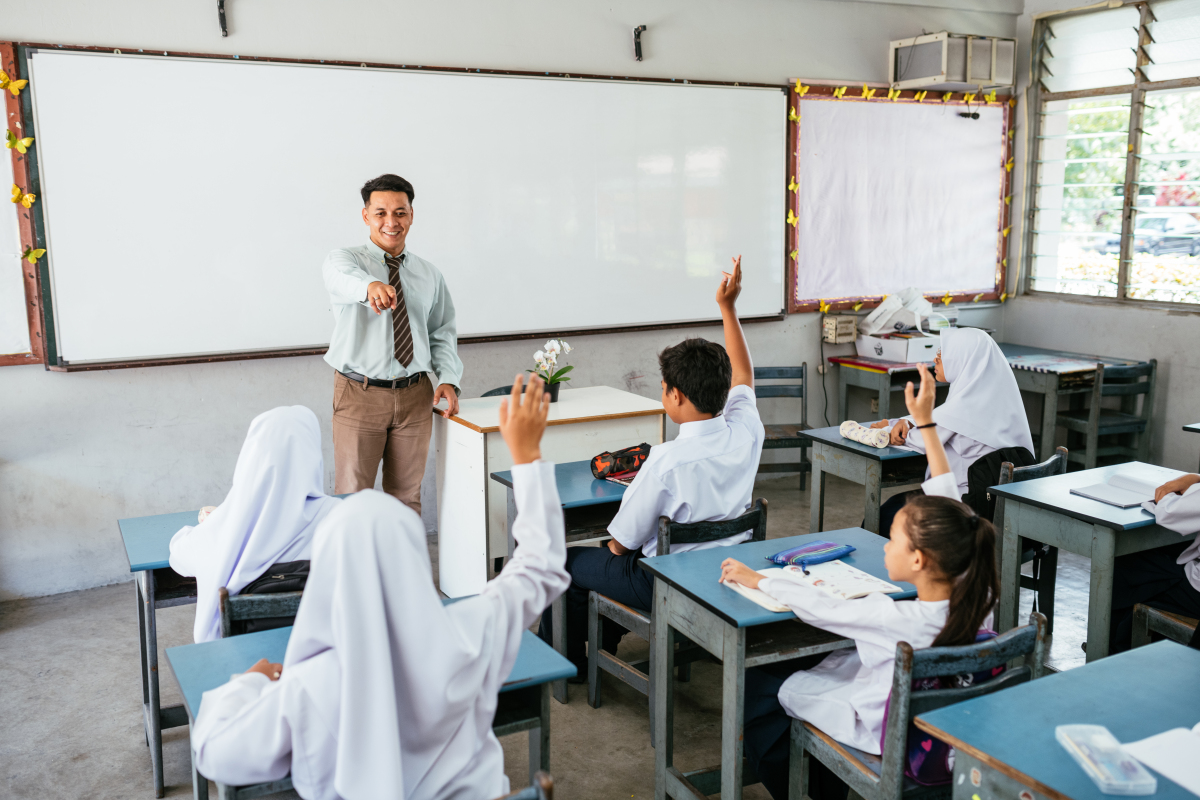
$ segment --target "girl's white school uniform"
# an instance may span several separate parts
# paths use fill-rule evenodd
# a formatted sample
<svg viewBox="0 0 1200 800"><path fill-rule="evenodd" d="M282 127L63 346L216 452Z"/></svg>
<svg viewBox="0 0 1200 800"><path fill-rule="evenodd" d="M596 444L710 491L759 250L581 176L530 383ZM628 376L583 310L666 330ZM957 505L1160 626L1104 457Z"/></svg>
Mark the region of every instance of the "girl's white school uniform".
<svg viewBox="0 0 1200 800"><path fill-rule="evenodd" d="M501 796L509 791L501 747L491 729L499 689L516 661L522 634L568 585L563 519L551 462L514 466L514 490L520 511L512 531L519 546L508 566L476 596L443 607L433 585L424 528L416 513L388 495L368 490L348 499L322 523L315 539L311 571L278 682L257 674L235 676L225 685L204 694L191 738L197 769L212 780L238 785L277 780L290 773L297 792L307 800L364 800L383 797L471 800Z"/></svg>
<svg viewBox="0 0 1200 800"><path fill-rule="evenodd" d="M276 563L310 559L312 540L319 523L341 500L323 494L323 463L319 423L314 413L305 406L275 407L253 419L235 467L232 486L225 500L201 524L184 527L171 538L169 564L177 574L197 578L197 606L193 633L196 643L220 638L218 591L223 586L235 595Z"/></svg>
<svg viewBox="0 0 1200 800"><path fill-rule="evenodd" d="M978 329L963 328L946 335L941 349L943 369L950 386L946 401L932 411L951 471L957 482L959 499L968 492L967 470L975 461L992 452L1009 447L1023 447L1033 453L1033 442L1019 389L1004 354L988 334ZM912 426L907 435L906 446L918 452L925 453L922 432Z"/></svg>
<svg viewBox="0 0 1200 800"><path fill-rule="evenodd" d="M1193 485L1181 495L1177 494L1169 494L1158 503L1148 502L1143 504L1144 508L1154 514L1158 524L1171 530L1184 535L1200 532L1200 482ZM1183 566L1185 574L1192 588L1200 593L1200 536L1178 556L1176 563Z"/></svg>
<svg viewBox="0 0 1200 800"><path fill-rule="evenodd" d="M782 685L777 698L790 716L808 721L838 741L868 753L879 754L885 705L891 690L896 644L904 640L916 648L929 647L947 622L949 601L895 601L879 592L854 600L843 600L785 577L764 578L758 587L777 601L789 606L803 622L855 640L855 647L833 651L813 669L796 671ZM952 473L942 474L922 484L925 494L958 499Z"/></svg>

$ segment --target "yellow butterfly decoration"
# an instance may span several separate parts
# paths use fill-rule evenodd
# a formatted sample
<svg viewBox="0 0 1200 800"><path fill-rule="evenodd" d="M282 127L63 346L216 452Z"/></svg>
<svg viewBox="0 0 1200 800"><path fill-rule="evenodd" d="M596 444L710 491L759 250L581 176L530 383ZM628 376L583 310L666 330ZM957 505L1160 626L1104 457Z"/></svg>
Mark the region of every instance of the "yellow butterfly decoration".
<svg viewBox="0 0 1200 800"><path fill-rule="evenodd" d="M828 313L831 309L831 305L827 303L823 300L819 300L819 312L823 314Z"/></svg>
<svg viewBox="0 0 1200 800"><path fill-rule="evenodd" d="M1010 205L1012 197L1011 195L1007 195L1009 196L1005 196L1004 200L1005 206Z"/></svg>
<svg viewBox="0 0 1200 800"><path fill-rule="evenodd" d="M952 296L948 291L941 299L942 305L948 306L952 301Z"/></svg>
<svg viewBox="0 0 1200 800"><path fill-rule="evenodd" d="M798 250L793 250L789 255L792 260L796 261L798 258Z"/></svg>
<svg viewBox="0 0 1200 800"><path fill-rule="evenodd" d="M873 98L876 90L868 88L867 84L863 83L862 92L860 99L864 99L868 100ZM890 91L889 94L890 97Z"/></svg>
<svg viewBox="0 0 1200 800"><path fill-rule="evenodd" d="M28 80L12 80L4 71L0 71L0 90L8 89L12 95L17 96L24 87L28 84Z"/></svg>
<svg viewBox="0 0 1200 800"><path fill-rule="evenodd" d="M843 99L843 96L849 87L844 86L833 89L833 97L836 99Z"/></svg>
<svg viewBox="0 0 1200 800"><path fill-rule="evenodd" d="M1010 128L1007 133L1007 135L1010 140L1013 138L1016 129Z"/></svg>
<svg viewBox="0 0 1200 800"><path fill-rule="evenodd" d="M793 175L789 184L788 189L793 192L795 192L798 190L799 186L794 175Z"/></svg>
<svg viewBox="0 0 1200 800"><path fill-rule="evenodd" d="M994 89L989 93L985 94L984 97L985 102L989 103L993 103L997 101L997 93Z"/></svg>
<svg viewBox="0 0 1200 800"><path fill-rule="evenodd" d="M29 193L25 193L14 183L12 189L11 202L15 203L19 203L27 209L31 208L36 199L36 195Z"/></svg>
<svg viewBox="0 0 1200 800"><path fill-rule="evenodd" d="M796 112L795 106L790 108L788 117L789 121L797 122L800 120L800 116Z"/></svg>
<svg viewBox="0 0 1200 800"><path fill-rule="evenodd" d="M794 214L793 210L789 209L787 219L787 223L796 226L798 222L798 217Z"/></svg>
<svg viewBox="0 0 1200 800"><path fill-rule="evenodd" d="M1015 162L1013 158L1009 158L1005 165L1006 172L1011 172Z"/></svg>
<svg viewBox="0 0 1200 800"><path fill-rule="evenodd" d="M888 99L893 102L900 98L901 94L901 90L897 89L889 89L888 95Z"/></svg>
<svg viewBox="0 0 1200 800"><path fill-rule="evenodd" d="M1007 267L1007 258L1004 258L1002 261L1002 265L1005 267Z"/></svg>
<svg viewBox="0 0 1200 800"><path fill-rule="evenodd" d="M1009 98L1009 104L1010 108L1015 108L1015 107L1017 100L1015 96L1013 96Z"/></svg>
<svg viewBox="0 0 1200 800"><path fill-rule="evenodd" d="M972 300L973 303L977 303L983 298L984 294L985 293L978 293Z"/></svg>
<svg viewBox="0 0 1200 800"><path fill-rule="evenodd" d="M976 95L975 93L965 93L963 97L964 103L969 104L975 99Z"/></svg>
<svg viewBox="0 0 1200 800"><path fill-rule="evenodd" d="M1005 227L1002 231L1002 236L1006 238L1009 234L1011 230L1011 226L1009 227Z"/></svg>
<svg viewBox="0 0 1200 800"><path fill-rule="evenodd" d="M27 245L22 255L31 265L36 265L38 260L45 255L46 250L41 248L35 250Z"/></svg>
<svg viewBox="0 0 1200 800"><path fill-rule="evenodd" d="M6 147L9 149L16 149L19 153L23 154L27 152L27 148L33 143L34 137L17 138L10 130L6 130Z"/></svg>
<svg viewBox="0 0 1200 800"><path fill-rule="evenodd" d="M864 304L864 301L859 300L861 301L858 302L852 307L854 311L857 311L861 309Z"/></svg>
<svg viewBox="0 0 1200 800"><path fill-rule="evenodd" d="M798 78L795 82L795 90L798 96L802 97L808 92L811 87L805 86L802 83Z"/></svg>
<svg viewBox="0 0 1200 800"><path fill-rule="evenodd" d="M1008 296L1008 292L1004 292L1000 295L999 299L1001 303L1005 302Z"/></svg>
<svg viewBox="0 0 1200 800"><path fill-rule="evenodd" d="M945 103L949 101L952 97L953 92L946 92L942 97L942 102Z"/></svg>
<svg viewBox="0 0 1200 800"><path fill-rule="evenodd" d="M923 102L928 93L927 89L915 93L914 98L918 103Z"/></svg>

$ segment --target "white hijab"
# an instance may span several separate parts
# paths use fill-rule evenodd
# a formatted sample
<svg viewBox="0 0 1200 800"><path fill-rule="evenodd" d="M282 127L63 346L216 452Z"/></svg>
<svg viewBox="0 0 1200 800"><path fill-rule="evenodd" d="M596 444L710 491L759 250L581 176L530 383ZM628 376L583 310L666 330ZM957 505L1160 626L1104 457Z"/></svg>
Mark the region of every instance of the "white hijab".
<svg viewBox="0 0 1200 800"><path fill-rule="evenodd" d="M223 585L234 595L276 563L310 558L312 538L320 521L341 501L323 494L323 465L320 430L316 415L304 406L290 406L270 410L253 419L236 464L231 490L225 499L200 525L183 527L170 541L170 566L179 574L197 578L198 592L194 632L196 643L220 638L218 591Z"/></svg>
<svg viewBox="0 0 1200 800"><path fill-rule="evenodd" d="M1033 442L1019 389L1009 364L999 347L988 334L978 329L964 327L946 336L941 349L943 369L950 386L946 401L933 410L933 419L938 425L998 450L1008 447L1023 447L1033 453Z"/></svg>
<svg viewBox="0 0 1200 800"><path fill-rule="evenodd" d="M338 797L359 800L384 796L409 798L490 797L507 792L501 748L491 729L499 689L515 662L521 639L521 621L510 619L506 605L479 595L444 607L433 585L424 527L414 511L382 492L364 491L342 503L321 525L314 544L313 565L286 653L282 681L301 680L321 723L336 733L337 751L334 784ZM336 670L320 665L331 650L336 657Z"/></svg>

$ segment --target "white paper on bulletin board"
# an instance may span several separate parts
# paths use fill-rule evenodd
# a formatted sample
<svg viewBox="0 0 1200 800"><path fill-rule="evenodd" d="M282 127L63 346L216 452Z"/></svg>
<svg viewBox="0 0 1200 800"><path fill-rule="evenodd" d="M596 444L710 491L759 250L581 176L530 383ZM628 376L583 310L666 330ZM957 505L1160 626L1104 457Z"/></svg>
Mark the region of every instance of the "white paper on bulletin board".
<svg viewBox="0 0 1200 800"><path fill-rule="evenodd" d="M1005 129L1001 107L971 106L980 119L958 117L965 107L932 102L913 104L819 100L801 100L799 146L796 301L887 294L913 285L928 293L994 290L996 282Z"/></svg>

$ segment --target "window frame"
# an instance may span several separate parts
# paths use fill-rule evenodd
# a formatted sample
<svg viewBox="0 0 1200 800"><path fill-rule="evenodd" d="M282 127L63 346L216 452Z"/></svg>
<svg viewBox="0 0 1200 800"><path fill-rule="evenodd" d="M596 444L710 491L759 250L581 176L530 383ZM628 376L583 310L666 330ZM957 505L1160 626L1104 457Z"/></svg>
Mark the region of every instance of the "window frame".
<svg viewBox="0 0 1200 800"><path fill-rule="evenodd" d="M1019 282L1020 293L1031 296L1101 304L1119 304L1200 314L1200 304L1132 298L1128 296L1129 275L1134 253L1134 210L1137 199L1139 160L1142 150L1142 125L1146 94L1157 91L1200 87L1200 77L1179 78L1154 82L1147 79L1143 67L1152 64L1145 46L1154 42L1147 25L1156 21L1150 0L1126 1L1122 6L1136 6L1139 12L1137 56L1131 84L1051 93L1042 82L1042 50L1047 47L1049 28L1052 21L1071 16L1079 16L1111 10L1108 6L1067 12L1035 20L1032 32L1031 75L1026 97L1027 109L1033 109L1026 155L1023 194L1025 203L1024 226L1021 239L1023 254L1020 262L1025 278ZM1129 97L1130 107L1124 179L1122 183L1121 228L1115 298L1035 289L1033 285L1036 236L1037 192L1040 185L1039 162L1042 125L1046 105L1051 102L1108 97Z"/></svg>

